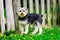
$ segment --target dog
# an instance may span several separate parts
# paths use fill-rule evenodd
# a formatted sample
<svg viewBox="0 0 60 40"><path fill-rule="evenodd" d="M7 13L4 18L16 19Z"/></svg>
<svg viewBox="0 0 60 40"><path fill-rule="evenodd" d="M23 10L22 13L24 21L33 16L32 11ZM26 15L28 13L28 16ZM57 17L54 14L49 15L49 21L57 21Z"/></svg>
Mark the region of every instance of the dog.
<svg viewBox="0 0 60 40"><path fill-rule="evenodd" d="M19 23L19 29L21 32L21 34L27 34L28 33L28 29L30 24L34 24L34 29L32 33L32 34L36 34L39 30L39 34L42 34L42 22L43 20L42 19L43 15L39 14L34 14L32 13L28 14L28 9L24 7L20 7L22 8L18 8L17 12ZM25 32L24 30L25 28Z"/></svg>

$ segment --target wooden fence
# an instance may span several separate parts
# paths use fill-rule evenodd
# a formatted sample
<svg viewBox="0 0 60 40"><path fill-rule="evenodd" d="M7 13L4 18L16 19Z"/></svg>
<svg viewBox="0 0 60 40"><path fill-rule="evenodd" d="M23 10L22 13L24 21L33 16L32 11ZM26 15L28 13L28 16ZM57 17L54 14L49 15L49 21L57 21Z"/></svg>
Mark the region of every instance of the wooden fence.
<svg viewBox="0 0 60 40"><path fill-rule="evenodd" d="M43 15L43 25L45 26L47 24L49 26L53 25L54 26L60 23L60 21L59 21L60 19L59 18L60 17L60 11L59 10L60 10L60 0L0 0L0 25L2 26L0 27L2 34L6 29L5 29L5 23L7 23L7 29L8 31L12 29L12 30L15 30L18 24L17 23L19 22L17 20L16 12L19 7L23 6L23 7L27 7L28 8L28 11L29 13L38 13L39 15L40 13ZM6 16L7 16L6 18L4 17L4 9L6 9ZM5 4L5 8L4 8L4 4ZM5 1L3 2L3 1ZM4 3L4 2L6 2ZM57 16L58 15L58 16Z"/></svg>

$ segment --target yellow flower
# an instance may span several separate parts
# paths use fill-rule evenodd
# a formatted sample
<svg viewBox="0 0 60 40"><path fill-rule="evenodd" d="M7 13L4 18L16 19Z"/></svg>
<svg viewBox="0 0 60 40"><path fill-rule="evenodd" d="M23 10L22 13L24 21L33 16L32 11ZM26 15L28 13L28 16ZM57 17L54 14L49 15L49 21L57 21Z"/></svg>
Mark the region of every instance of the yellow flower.
<svg viewBox="0 0 60 40"><path fill-rule="evenodd" d="M46 27L45 30L47 29Z"/></svg>
<svg viewBox="0 0 60 40"><path fill-rule="evenodd" d="M13 35L12 33L11 35Z"/></svg>
<svg viewBox="0 0 60 40"><path fill-rule="evenodd" d="M18 40L20 40L19 38Z"/></svg>
<svg viewBox="0 0 60 40"><path fill-rule="evenodd" d="M0 33L1 38L2 36L4 35Z"/></svg>
<svg viewBox="0 0 60 40"><path fill-rule="evenodd" d="M53 29L51 28L50 28L51 30Z"/></svg>
<svg viewBox="0 0 60 40"><path fill-rule="evenodd" d="M50 34L53 35L53 34L54 33Z"/></svg>
<svg viewBox="0 0 60 40"><path fill-rule="evenodd" d="M24 39L25 39L25 38L24 37Z"/></svg>
<svg viewBox="0 0 60 40"><path fill-rule="evenodd" d="M33 35L32 33L31 35Z"/></svg>
<svg viewBox="0 0 60 40"><path fill-rule="evenodd" d="M14 31L13 29L12 32Z"/></svg>
<svg viewBox="0 0 60 40"><path fill-rule="evenodd" d="M6 35L3 36L6 37Z"/></svg>
<svg viewBox="0 0 60 40"><path fill-rule="evenodd" d="M14 36L16 36L15 34Z"/></svg>

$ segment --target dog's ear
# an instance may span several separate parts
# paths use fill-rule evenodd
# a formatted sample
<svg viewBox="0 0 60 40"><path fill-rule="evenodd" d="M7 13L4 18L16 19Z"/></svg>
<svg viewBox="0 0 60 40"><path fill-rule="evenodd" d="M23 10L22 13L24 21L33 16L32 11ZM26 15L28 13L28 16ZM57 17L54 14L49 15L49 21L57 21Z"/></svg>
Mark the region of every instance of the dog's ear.
<svg viewBox="0 0 60 40"><path fill-rule="evenodd" d="M43 15L40 16L43 17Z"/></svg>
<svg viewBox="0 0 60 40"><path fill-rule="evenodd" d="M25 7L27 14L28 12L28 8Z"/></svg>
<svg viewBox="0 0 60 40"><path fill-rule="evenodd" d="M16 12L16 14L17 14L17 13Z"/></svg>

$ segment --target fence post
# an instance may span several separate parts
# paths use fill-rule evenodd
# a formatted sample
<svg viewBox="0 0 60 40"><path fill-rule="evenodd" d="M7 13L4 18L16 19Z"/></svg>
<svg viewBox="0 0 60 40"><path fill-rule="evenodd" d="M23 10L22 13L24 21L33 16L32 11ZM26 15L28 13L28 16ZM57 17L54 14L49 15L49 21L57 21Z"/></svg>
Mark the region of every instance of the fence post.
<svg viewBox="0 0 60 40"><path fill-rule="evenodd" d="M1 23L1 32L3 33L5 30L5 22L4 15L4 11L3 0L0 0L0 11Z"/></svg>
<svg viewBox="0 0 60 40"><path fill-rule="evenodd" d="M39 0L35 0L35 1L36 13L39 13Z"/></svg>
<svg viewBox="0 0 60 40"><path fill-rule="evenodd" d="M43 16L43 25L42 23L43 27L45 27L45 21L46 17L44 5L44 0L41 0L41 13Z"/></svg>
<svg viewBox="0 0 60 40"><path fill-rule="evenodd" d="M60 27L60 0L58 0L59 7L58 16L58 23Z"/></svg>
<svg viewBox="0 0 60 40"><path fill-rule="evenodd" d="M47 0L47 15L48 19L47 17L48 21L48 26L51 26L51 18L50 7L50 0Z"/></svg>
<svg viewBox="0 0 60 40"><path fill-rule="evenodd" d="M13 0L13 10L14 14L15 22L16 29L18 29L18 18L17 20L18 16L16 15L17 11L17 10L20 6L21 8L21 2L20 1L22 0Z"/></svg>
<svg viewBox="0 0 60 40"><path fill-rule="evenodd" d="M56 26L57 15L56 10L56 0L53 0L53 26Z"/></svg>
<svg viewBox="0 0 60 40"><path fill-rule="evenodd" d="M29 0L29 5L30 13L33 13L33 0Z"/></svg>
<svg viewBox="0 0 60 40"><path fill-rule="evenodd" d="M23 2L23 6L27 8L27 0L24 0Z"/></svg>
<svg viewBox="0 0 60 40"><path fill-rule="evenodd" d="M59 1L59 8L60 6L60 0Z"/></svg>
<svg viewBox="0 0 60 40"><path fill-rule="evenodd" d="M6 9L7 19L7 27L8 31L12 29L13 30L15 30L14 19L13 11L12 4L12 0L5 0L6 5Z"/></svg>

